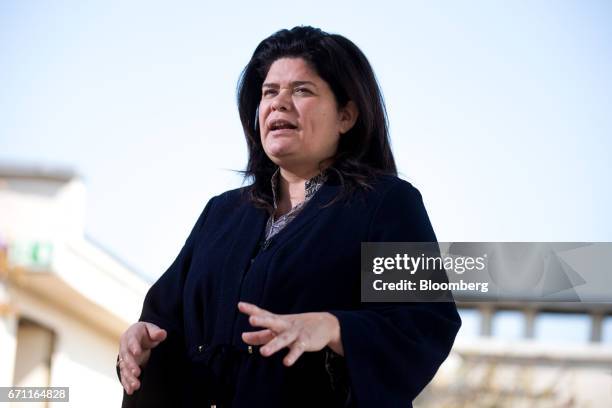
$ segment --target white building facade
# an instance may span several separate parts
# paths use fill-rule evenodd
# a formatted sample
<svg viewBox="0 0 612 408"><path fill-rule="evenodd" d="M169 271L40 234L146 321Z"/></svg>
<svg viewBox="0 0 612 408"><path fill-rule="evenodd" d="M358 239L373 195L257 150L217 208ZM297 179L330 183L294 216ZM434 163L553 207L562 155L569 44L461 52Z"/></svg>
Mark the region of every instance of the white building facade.
<svg viewBox="0 0 612 408"><path fill-rule="evenodd" d="M120 335L139 315L142 302L150 283L85 237L84 231L85 211L85 188L76 176L69 172L9 167L0 167L0 386L40 386L69 387L69 403L30 403L26 406L53 407L105 407L120 406L122 391L115 372L115 363ZM23 407L24 403L14 403L8 406Z"/></svg>

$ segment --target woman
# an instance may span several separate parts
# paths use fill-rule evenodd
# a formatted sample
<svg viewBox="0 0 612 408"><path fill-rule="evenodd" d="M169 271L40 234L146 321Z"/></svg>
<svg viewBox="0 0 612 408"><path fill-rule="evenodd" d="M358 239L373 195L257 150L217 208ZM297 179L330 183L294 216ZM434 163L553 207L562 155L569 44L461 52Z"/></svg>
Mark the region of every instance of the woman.
<svg viewBox="0 0 612 408"><path fill-rule="evenodd" d="M460 324L454 303L360 303L360 242L413 241L432 242L436 239L418 191L408 183L396 177L396 168L389 144L385 107L373 71L363 53L348 39L310 27L297 27L277 32L260 43L242 74L238 90L239 111L250 153L246 173L254 182L248 187L225 192L209 201L174 263L148 292L139 322L131 326L121 338L118 366L124 390L124 406L317 407L407 407L428 382L449 353Z"/></svg>

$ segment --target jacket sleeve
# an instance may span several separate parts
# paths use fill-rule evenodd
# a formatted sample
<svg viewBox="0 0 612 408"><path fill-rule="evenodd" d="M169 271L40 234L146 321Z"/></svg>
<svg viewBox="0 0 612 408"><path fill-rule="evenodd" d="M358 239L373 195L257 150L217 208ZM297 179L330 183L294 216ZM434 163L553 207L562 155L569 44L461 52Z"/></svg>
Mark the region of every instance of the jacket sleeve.
<svg viewBox="0 0 612 408"><path fill-rule="evenodd" d="M438 368L449 353L461 323L454 302L440 303L361 303L357 310L331 311L339 320L346 367L348 372L352 402L358 407L406 407L432 379ZM368 238L370 242L437 242L419 191L406 181L401 181L386 192L373 216Z"/></svg>
<svg viewBox="0 0 612 408"><path fill-rule="evenodd" d="M122 407L154 407L179 406L181 398L185 398L185 385L189 375L180 375L186 372L186 359L183 329L183 287L191 262L193 252L213 202L214 197L207 204L197 221L177 257L171 265L147 292L139 321L143 321L153 323L167 331L167 338L153 350L146 366L142 369L140 389L130 396L124 392Z"/></svg>

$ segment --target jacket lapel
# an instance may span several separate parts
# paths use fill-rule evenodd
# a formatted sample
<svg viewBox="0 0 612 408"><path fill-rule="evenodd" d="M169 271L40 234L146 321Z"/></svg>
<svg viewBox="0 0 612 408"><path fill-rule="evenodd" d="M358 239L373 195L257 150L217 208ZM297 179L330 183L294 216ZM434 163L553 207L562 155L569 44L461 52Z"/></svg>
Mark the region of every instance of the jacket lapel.
<svg viewBox="0 0 612 408"><path fill-rule="evenodd" d="M221 275L219 302L217 313L217 318L215 323L216 329L213 336L215 343L226 343L231 337L233 323L238 312L237 301L243 277L249 267L251 257L257 252L260 239L263 235L268 214L265 210L254 207L250 202L243 206L242 215L233 243L227 243L230 247L226 257Z"/></svg>

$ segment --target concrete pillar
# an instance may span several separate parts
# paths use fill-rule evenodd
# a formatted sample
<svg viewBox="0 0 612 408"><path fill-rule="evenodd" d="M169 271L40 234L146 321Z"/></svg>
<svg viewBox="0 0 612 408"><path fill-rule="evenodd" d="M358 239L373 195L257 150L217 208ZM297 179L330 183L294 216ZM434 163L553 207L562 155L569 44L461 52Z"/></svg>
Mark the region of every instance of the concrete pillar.
<svg viewBox="0 0 612 408"><path fill-rule="evenodd" d="M525 329L524 337L527 339L532 339L534 338L535 330L535 325L536 311L532 309L527 309L524 311L525 317Z"/></svg>
<svg viewBox="0 0 612 408"><path fill-rule="evenodd" d="M480 336L486 337L490 337L492 333L492 321L494 310L491 306L486 305L479 308L481 316Z"/></svg>
<svg viewBox="0 0 612 408"><path fill-rule="evenodd" d="M595 313L591 315L591 323L590 342L601 342L602 338L602 332L603 320L604 316L600 313Z"/></svg>

